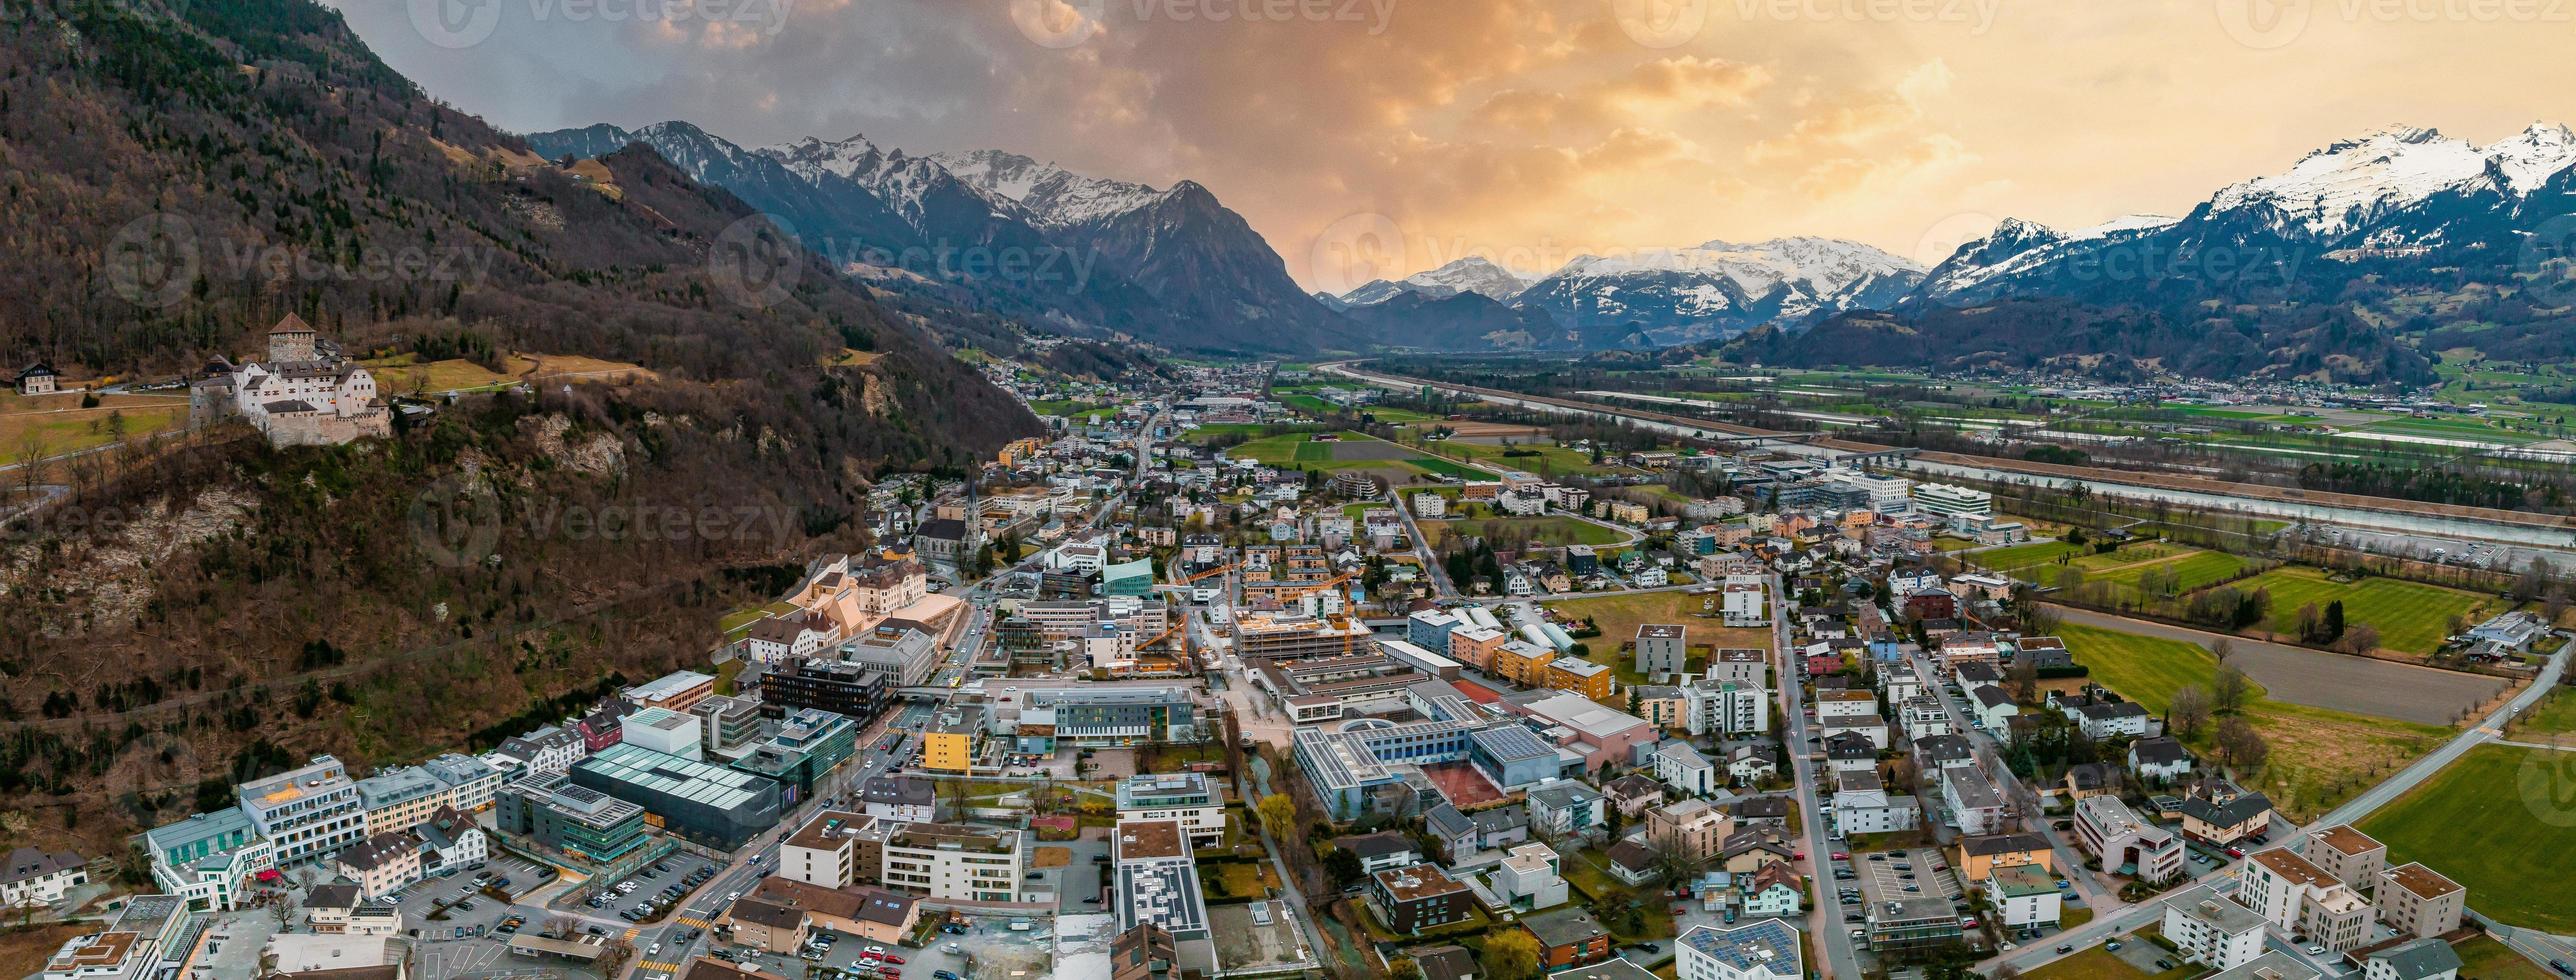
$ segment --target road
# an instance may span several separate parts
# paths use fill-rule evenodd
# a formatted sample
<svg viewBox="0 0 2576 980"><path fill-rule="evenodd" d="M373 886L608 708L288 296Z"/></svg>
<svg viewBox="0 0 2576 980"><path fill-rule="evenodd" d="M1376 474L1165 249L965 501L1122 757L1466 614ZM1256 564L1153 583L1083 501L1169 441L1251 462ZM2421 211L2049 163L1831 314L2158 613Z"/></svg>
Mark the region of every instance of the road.
<svg viewBox="0 0 2576 980"><path fill-rule="evenodd" d="M1844 917L1861 911L1859 905L1843 903L1829 873L1832 845L1826 825L1821 749L1806 720L1805 693L1792 660L1784 583L1777 573L1767 576L1774 611L1773 668L1778 693L1778 706L1785 729L1785 755L1793 771L1801 818L1802 850L1808 855L1805 872L1815 884L1815 901L1808 917L1808 929L1825 956L1823 976L1834 978L1862 977L1858 948Z"/></svg>

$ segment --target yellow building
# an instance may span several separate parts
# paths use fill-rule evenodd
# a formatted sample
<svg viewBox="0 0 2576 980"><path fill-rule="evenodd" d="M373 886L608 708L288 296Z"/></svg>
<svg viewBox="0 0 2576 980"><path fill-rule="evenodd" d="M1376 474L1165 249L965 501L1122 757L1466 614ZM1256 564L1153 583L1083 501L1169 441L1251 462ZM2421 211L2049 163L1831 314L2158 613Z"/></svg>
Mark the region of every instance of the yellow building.
<svg viewBox="0 0 2576 980"><path fill-rule="evenodd" d="M974 758L977 737L983 727L982 708L974 706L943 710L925 732L922 759L922 767L930 770L963 773L970 771Z"/></svg>
<svg viewBox="0 0 2576 980"><path fill-rule="evenodd" d="M1569 657L1551 659L1539 673L1539 686L1569 691L1594 700L1606 700L1611 692L1613 671L1607 666Z"/></svg>
<svg viewBox="0 0 2576 980"><path fill-rule="evenodd" d="M1524 642L1512 641L1504 644L1493 652L1490 672L1515 684L1530 687L1541 686L1540 669L1555 659L1554 652Z"/></svg>

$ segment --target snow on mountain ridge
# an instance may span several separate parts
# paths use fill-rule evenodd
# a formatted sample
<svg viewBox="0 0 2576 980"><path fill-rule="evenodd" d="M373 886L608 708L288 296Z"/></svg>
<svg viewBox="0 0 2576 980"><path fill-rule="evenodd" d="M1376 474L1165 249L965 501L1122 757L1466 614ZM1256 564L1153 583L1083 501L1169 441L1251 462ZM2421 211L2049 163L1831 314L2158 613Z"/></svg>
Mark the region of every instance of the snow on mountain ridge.
<svg viewBox="0 0 2576 980"><path fill-rule="evenodd" d="M1162 199L1168 193L1144 184L1086 176L1021 155L995 150L981 150L940 154L930 157L969 184L1021 205L1046 230L1084 224L1146 207Z"/></svg>

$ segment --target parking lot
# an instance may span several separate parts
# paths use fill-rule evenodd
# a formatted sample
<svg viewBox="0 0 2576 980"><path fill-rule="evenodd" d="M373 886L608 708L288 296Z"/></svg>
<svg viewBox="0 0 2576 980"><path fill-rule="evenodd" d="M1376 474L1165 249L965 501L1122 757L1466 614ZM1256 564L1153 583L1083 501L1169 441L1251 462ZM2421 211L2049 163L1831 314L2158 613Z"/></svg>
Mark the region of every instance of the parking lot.
<svg viewBox="0 0 2576 980"><path fill-rule="evenodd" d="M592 883L582 891L588 900L581 902L595 915L612 916L645 926L665 919L720 870L710 861L685 853L674 853L647 867L641 873L618 882Z"/></svg>
<svg viewBox="0 0 2576 980"><path fill-rule="evenodd" d="M747 957L747 965L782 976L807 977L811 980L936 980L942 972L954 977L1008 976L1021 969L1042 972L1052 956L1053 922L1042 919L1032 921L1026 931L1011 931L1008 918L973 920L939 936L929 947L916 950L818 930L816 938L832 937L811 955L761 954ZM869 956L872 952L903 961L899 964Z"/></svg>

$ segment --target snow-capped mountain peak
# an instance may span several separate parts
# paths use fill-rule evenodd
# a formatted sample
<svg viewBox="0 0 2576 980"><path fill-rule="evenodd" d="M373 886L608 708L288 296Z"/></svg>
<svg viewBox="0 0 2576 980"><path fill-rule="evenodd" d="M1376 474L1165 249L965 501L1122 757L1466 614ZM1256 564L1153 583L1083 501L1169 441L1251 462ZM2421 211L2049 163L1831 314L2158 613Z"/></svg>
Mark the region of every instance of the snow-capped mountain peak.
<svg viewBox="0 0 2576 980"><path fill-rule="evenodd" d="M2576 134L2563 124L2536 122L2519 133L2490 145L2484 151L2500 189L2513 196L2522 196L2539 187L2551 177L2576 165Z"/></svg>
<svg viewBox="0 0 2576 980"><path fill-rule="evenodd" d="M1474 293L1499 302L1508 303L1528 287L1529 281L1481 256L1468 256L1397 281L1375 280L1338 297L1339 302L1354 306L1374 305L1407 293L1417 293L1433 299L1447 298L1462 293Z"/></svg>
<svg viewBox="0 0 2576 980"><path fill-rule="evenodd" d="M1025 207L1041 228L1054 229L1080 225L1136 210L1159 201L1166 193L1144 184L1086 176L1026 156L993 150L937 154L930 158L970 185Z"/></svg>
<svg viewBox="0 0 2576 980"><path fill-rule="evenodd" d="M2397 127L2335 142L2309 154L2285 172L2242 181L2220 191L2210 202L2212 212L2253 212L2276 233L2316 240L2335 239L2392 211L2473 179L2486 171L2487 158L2478 147L2425 128Z"/></svg>

